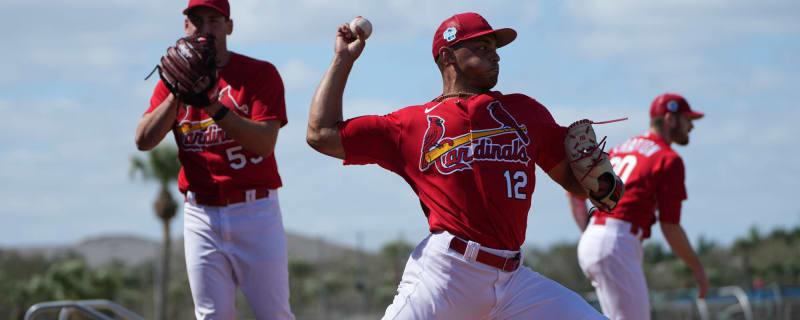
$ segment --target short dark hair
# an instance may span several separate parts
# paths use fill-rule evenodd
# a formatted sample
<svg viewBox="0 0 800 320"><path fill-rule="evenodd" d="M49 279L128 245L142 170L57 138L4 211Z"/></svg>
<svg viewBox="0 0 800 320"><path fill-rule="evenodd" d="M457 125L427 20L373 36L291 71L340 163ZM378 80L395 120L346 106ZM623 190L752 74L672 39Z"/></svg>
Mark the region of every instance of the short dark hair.
<svg viewBox="0 0 800 320"><path fill-rule="evenodd" d="M659 116L655 117L652 117L650 120L650 125L651 127L655 127L657 128L662 126L664 121L664 116Z"/></svg>
<svg viewBox="0 0 800 320"><path fill-rule="evenodd" d="M650 121L650 126L653 127L659 127L663 125L665 118L666 114L663 114L665 115L654 117L652 117ZM671 114L678 119L679 119L684 116L686 116L679 112L668 112L668 114Z"/></svg>

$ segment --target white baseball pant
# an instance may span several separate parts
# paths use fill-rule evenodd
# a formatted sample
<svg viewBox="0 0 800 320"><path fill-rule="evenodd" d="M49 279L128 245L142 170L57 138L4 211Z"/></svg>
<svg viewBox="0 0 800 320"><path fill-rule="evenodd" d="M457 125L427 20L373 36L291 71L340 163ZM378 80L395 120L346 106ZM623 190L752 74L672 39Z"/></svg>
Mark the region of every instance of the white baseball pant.
<svg viewBox="0 0 800 320"><path fill-rule="evenodd" d="M294 319L289 304L288 261L285 237L277 190L270 190L268 197L252 201L234 204L223 207L197 205L193 192L188 192L184 210L184 239L187 270L197 319L236 319L235 303L236 289L240 288L250 305L257 319Z"/></svg>
<svg viewBox="0 0 800 320"><path fill-rule="evenodd" d="M412 319L424 320L433 319L500 319L504 320L529 319L607 319L594 309L580 296L557 283L523 266L512 272L506 272L470 259L450 249L449 244L454 236L447 232L439 232L430 235L418 245L409 258L393 303L388 307L383 320ZM510 257L520 252L485 248L479 248L487 252L506 257Z"/></svg>
<svg viewBox="0 0 800 320"><path fill-rule="evenodd" d="M595 288L603 313L613 320L650 320L650 308L647 285L642 267L643 251L640 237L641 229L637 235L631 233L631 223L618 219L606 218L605 225L595 225L593 217L581 238L578 247L578 259L582 270Z"/></svg>

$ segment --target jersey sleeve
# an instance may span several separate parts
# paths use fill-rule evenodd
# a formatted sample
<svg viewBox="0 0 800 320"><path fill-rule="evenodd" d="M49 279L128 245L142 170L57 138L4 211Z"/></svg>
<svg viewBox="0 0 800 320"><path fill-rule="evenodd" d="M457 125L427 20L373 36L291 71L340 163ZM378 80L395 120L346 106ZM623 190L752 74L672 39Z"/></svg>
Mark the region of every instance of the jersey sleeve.
<svg viewBox="0 0 800 320"><path fill-rule="evenodd" d="M165 100L170 93L169 90L163 82L159 79L155 87L152 95L150 100L150 104L149 108L145 112L145 114L152 112L156 108Z"/></svg>
<svg viewBox="0 0 800 320"><path fill-rule="evenodd" d="M670 223L680 223L681 209L681 202L687 198L687 194L685 186L685 168L681 158L677 156L664 158L662 165L656 177L658 182L656 195L659 212L659 221Z"/></svg>
<svg viewBox="0 0 800 320"><path fill-rule="evenodd" d="M538 155L536 161L539 166L544 172L548 172L559 163L566 158L566 151L563 143L567 128L557 124L548 110L543 106L537 103L541 113L538 116L541 121L537 131L531 139L535 141Z"/></svg>
<svg viewBox="0 0 800 320"><path fill-rule="evenodd" d="M273 120L279 120L282 127L288 123L286 112L284 93L284 86L280 75L276 68L271 64L265 62L265 65L254 79L257 79L261 82L256 86L251 99L252 115L251 120L256 121Z"/></svg>
<svg viewBox="0 0 800 320"><path fill-rule="evenodd" d="M374 163L391 170L397 169L402 158L399 149L401 130L400 120L391 114L383 116L363 116L350 119L339 124L339 133L345 152L344 165L369 164Z"/></svg>

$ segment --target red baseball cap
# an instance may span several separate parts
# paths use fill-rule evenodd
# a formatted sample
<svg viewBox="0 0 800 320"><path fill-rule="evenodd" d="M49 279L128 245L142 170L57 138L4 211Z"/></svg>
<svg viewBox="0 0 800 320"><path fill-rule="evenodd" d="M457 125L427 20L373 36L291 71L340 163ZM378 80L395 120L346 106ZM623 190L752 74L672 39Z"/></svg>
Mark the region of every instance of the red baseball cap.
<svg viewBox="0 0 800 320"><path fill-rule="evenodd" d="M469 12L455 15L442 22L434 35L432 52L435 60L437 58L440 48L449 47L461 41L479 37L488 34L495 34L498 48L506 45L511 42L516 38L517 34L515 30L509 28L493 29L485 19L477 13Z"/></svg>
<svg viewBox="0 0 800 320"><path fill-rule="evenodd" d="M209 7L218 11L227 19L231 18L230 17L230 8L228 0L190 0L186 8L183 12L184 15L187 15L188 11L193 8L201 6Z"/></svg>
<svg viewBox="0 0 800 320"><path fill-rule="evenodd" d="M684 97L678 94L672 93L664 93L656 98L651 105L650 114L651 118L655 117L662 116L668 112L678 112L686 115L693 119L698 119L703 117L704 113L693 111Z"/></svg>

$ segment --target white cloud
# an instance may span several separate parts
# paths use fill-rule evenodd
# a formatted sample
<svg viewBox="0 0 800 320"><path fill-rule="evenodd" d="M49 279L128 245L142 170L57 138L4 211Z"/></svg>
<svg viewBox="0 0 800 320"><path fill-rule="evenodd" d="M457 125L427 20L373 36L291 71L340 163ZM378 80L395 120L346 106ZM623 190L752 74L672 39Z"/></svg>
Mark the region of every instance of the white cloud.
<svg viewBox="0 0 800 320"><path fill-rule="evenodd" d="M37 101L0 100L0 110L14 114L14 121L7 121L0 128L0 140L6 145L28 142L36 142L40 143L44 140L48 140L61 135L65 132L75 131L74 124L70 120L72 115L77 115L81 109L80 103L74 99L62 97Z"/></svg>
<svg viewBox="0 0 800 320"><path fill-rule="evenodd" d="M81 48L73 47L63 48L55 51L51 48L34 48L33 51L27 53L31 63L41 68L57 72L62 71L75 72L73 75L90 70L96 72L100 70L110 70L117 66L123 65L132 58L130 53L126 48L106 46L90 46Z"/></svg>
<svg viewBox="0 0 800 320"><path fill-rule="evenodd" d="M800 33L800 2L784 0L761 1L757 2L737 0L689 1L644 1L622 0L608 1L590 0L577 2L566 2L563 8L568 20L561 31L560 46L567 52L573 52L598 64L617 65L609 82L599 86L617 86L606 90L617 90L637 86L641 89L660 90L694 91L707 95L728 96L732 99L741 99L758 94L785 95L791 92L792 75L798 71L798 60L786 58L800 54L797 44L785 42L784 37L797 37Z"/></svg>
<svg viewBox="0 0 800 320"><path fill-rule="evenodd" d="M181 32L180 23L175 23L175 32L171 33L163 30L170 30L164 11L172 6L158 1L78 1L38 3L30 2L4 3L0 6L0 28L15 31L7 45L15 50L0 51L0 67L11 72L6 78L14 79L13 84L17 85L39 81L39 77L46 78L52 87L67 82L74 82L78 79L91 83L107 84L111 82L120 82L124 72L132 66L143 64L146 54L144 47L159 43L170 43L165 39L172 39ZM179 11L173 16L181 20Z"/></svg>
<svg viewBox="0 0 800 320"><path fill-rule="evenodd" d="M286 91L297 91L311 88L316 85L321 78L324 71L316 70L304 61L299 59L293 58L278 66L279 71L282 76Z"/></svg>
<svg viewBox="0 0 800 320"><path fill-rule="evenodd" d="M514 22L529 20L538 13L538 6L531 4L520 5L512 1L447 0L443 1L395 0L381 2L362 0L332 2L317 0L302 0L291 2L273 0L269 1L248 0L232 3L231 14L236 26L235 41L251 42L272 41L277 40L300 43L324 39L332 41L338 25L349 22L355 15L361 15L369 19L374 24L373 41L400 41L415 37L432 35L437 25L452 14L468 11L479 12L496 26L510 24ZM521 6L520 10L509 12L509 6ZM513 21L508 21L510 16Z"/></svg>
<svg viewBox="0 0 800 320"><path fill-rule="evenodd" d="M0 52L0 67L7 72L3 84L35 82L40 75L57 83L78 80L96 84L123 83L127 81L125 71L136 69L145 74L171 42L183 33L183 1L107 1L86 0L42 4L34 2L4 2L0 7L0 28L16 32L7 44L15 49ZM400 41L420 36L429 37L436 25L449 15L460 11L475 10L483 13L498 25L509 19L502 2L488 3L475 0L465 1L450 0L439 2L395 0L384 3L362 0L343 2L329 2L314 0L292 2L247 0L232 2L232 17L235 23L235 30L230 40L231 46L264 44L279 41L284 44L305 44L323 41L332 42L337 25L359 14L369 17L375 25L374 41ZM511 17L518 21L531 18L522 14L536 12L536 6L528 4ZM292 64L302 72L310 71L297 64Z"/></svg>
<svg viewBox="0 0 800 320"><path fill-rule="evenodd" d="M587 54L598 56L623 53L644 52L648 53L684 51L690 52L700 47L715 46L722 42L741 41L743 37L758 35L800 34L800 21L796 16L800 6L796 1L785 0L765 1L696 1L686 0L662 2L646 2L630 0L605 1L595 0L577 2L567 2L566 8L574 23L584 27L579 30L584 33L580 36L582 48Z"/></svg>

